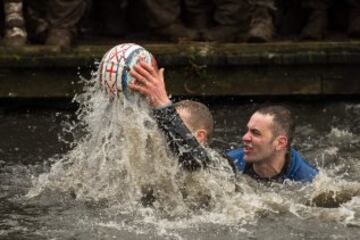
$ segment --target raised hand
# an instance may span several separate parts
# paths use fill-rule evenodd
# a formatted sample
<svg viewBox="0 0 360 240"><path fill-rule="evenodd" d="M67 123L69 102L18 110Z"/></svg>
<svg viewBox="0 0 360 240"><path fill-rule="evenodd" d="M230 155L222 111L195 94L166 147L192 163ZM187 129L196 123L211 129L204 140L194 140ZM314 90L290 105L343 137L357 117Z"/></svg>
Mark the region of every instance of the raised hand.
<svg viewBox="0 0 360 240"><path fill-rule="evenodd" d="M127 86L134 91L136 91L145 96L149 102L150 105L154 108L161 108L167 106L171 103L166 91L164 79L164 68L158 69L153 66L146 63L142 61L138 64L134 65L133 69L131 69L130 74L136 79Z"/></svg>

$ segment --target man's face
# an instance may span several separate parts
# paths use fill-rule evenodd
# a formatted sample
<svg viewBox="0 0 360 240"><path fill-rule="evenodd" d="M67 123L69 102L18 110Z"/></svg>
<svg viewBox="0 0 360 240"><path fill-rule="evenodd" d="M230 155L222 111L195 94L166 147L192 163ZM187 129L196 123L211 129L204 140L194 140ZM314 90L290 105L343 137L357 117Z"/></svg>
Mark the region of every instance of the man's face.
<svg viewBox="0 0 360 240"><path fill-rule="evenodd" d="M274 156L276 149L272 128L273 120L273 116L269 115L265 115L255 112L251 117L247 125L248 130L243 137L244 151L244 160L248 162L261 162Z"/></svg>

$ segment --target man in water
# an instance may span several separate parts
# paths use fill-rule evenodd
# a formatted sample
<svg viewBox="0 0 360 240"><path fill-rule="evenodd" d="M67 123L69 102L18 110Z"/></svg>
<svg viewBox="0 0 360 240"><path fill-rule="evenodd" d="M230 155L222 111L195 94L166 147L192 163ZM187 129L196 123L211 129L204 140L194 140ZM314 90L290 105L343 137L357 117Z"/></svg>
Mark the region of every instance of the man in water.
<svg viewBox="0 0 360 240"><path fill-rule="evenodd" d="M230 164L237 170L258 180L271 181L278 181L282 182L287 179L295 181L307 182L311 182L317 174L318 170L305 161L300 154L290 147L292 141L295 125L291 112L283 106L269 106L258 110L252 115L247 125L248 131L243 137L244 148L234 150L226 152L225 155L229 160ZM146 97L151 105L154 109L154 115L159 124L159 127L163 130L167 137L171 150L177 154L181 165L189 170L194 170L205 167L209 164L210 159L205 150L198 140L193 137L182 120L177 113L167 94L164 79L164 68L159 70L145 63L141 62L131 70L131 74L136 80L129 85L130 89L138 92Z"/></svg>
<svg viewBox="0 0 360 240"><path fill-rule="evenodd" d="M282 106L273 105L260 108L252 115L247 125L247 131L242 139L244 146L243 148L232 150L225 153L227 157L231 159L239 170L243 173L251 176L252 178L260 180L268 180L283 181L287 179L295 181L307 182L311 182L318 172L317 170L302 158L298 152L291 147L293 137L295 128L295 123L292 114L289 109Z"/></svg>

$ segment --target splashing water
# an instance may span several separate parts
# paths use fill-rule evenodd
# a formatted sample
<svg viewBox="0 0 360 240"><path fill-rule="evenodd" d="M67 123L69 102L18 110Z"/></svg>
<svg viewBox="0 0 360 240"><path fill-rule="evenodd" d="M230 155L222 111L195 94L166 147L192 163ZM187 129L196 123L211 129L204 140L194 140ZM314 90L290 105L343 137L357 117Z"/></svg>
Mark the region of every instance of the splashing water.
<svg viewBox="0 0 360 240"><path fill-rule="evenodd" d="M179 169L177 159L167 150L165 140L156 123L151 116L151 112L145 100L139 96L129 101L121 95L116 99L111 99L98 87L96 77L87 82L84 93L74 98L81 104L77 113L78 121L67 126L66 133L81 127L85 133L80 139L76 139L71 150L62 156L53 165L49 173L44 173L34 179L34 187L28 192L27 197L32 199L50 191L59 191L79 201L106 201L112 212L118 212L141 215L141 222L166 224L170 228L170 219L189 216L193 219L179 224L187 227L196 222L200 223L209 222L208 215L203 215L211 208L212 223L225 223L226 213L231 209L225 209L226 204L230 206L235 199L228 199L234 192L235 188L233 171L227 164L216 152L209 149L209 153L213 160L213 166L205 170L192 173ZM238 222L239 218L255 214L251 208L243 207L230 222ZM142 205L145 194L150 191L154 195L155 201L150 209ZM159 221L158 216L167 217ZM175 220L174 224L178 226L179 222Z"/></svg>
<svg viewBox="0 0 360 240"><path fill-rule="evenodd" d="M176 195L178 188L175 183L175 177L177 170L176 161L168 154L163 137L159 132L154 121L151 117L149 109L144 100L139 98L132 102L128 101L121 96L117 99L109 99L97 85L95 79L87 85L84 93L75 98L80 104L80 108L77 114L79 122L69 127L71 131L79 126L84 127L85 135L75 145L72 149L53 165L50 172L39 177L35 187L28 193L28 197L33 197L42 192L44 188L57 189L66 192L71 192L78 200L85 200L89 199L97 201L104 199L112 204L117 203L129 210L136 208L144 188L151 187L153 191L162 195L159 199L169 197L173 200L177 199Z"/></svg>

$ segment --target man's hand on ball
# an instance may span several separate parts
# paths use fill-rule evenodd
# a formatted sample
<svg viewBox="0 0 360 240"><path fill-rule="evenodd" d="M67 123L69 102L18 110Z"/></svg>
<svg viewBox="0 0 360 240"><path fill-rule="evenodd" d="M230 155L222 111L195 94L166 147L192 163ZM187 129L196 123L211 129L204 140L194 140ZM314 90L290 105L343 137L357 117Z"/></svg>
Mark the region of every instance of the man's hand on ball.
<svg viewBox="0 0 360 240"><path fill-rule="evenodd" d="M128 84L129 88L133 90L138 92L143 95L147 98L151 106L155 108L159 108L167 106L171 103L166 91L164 79L164 69L156 69L152 66L140 60L140 63L135 65L131 71L130 70L130 75L136 79Z"/></svg>

